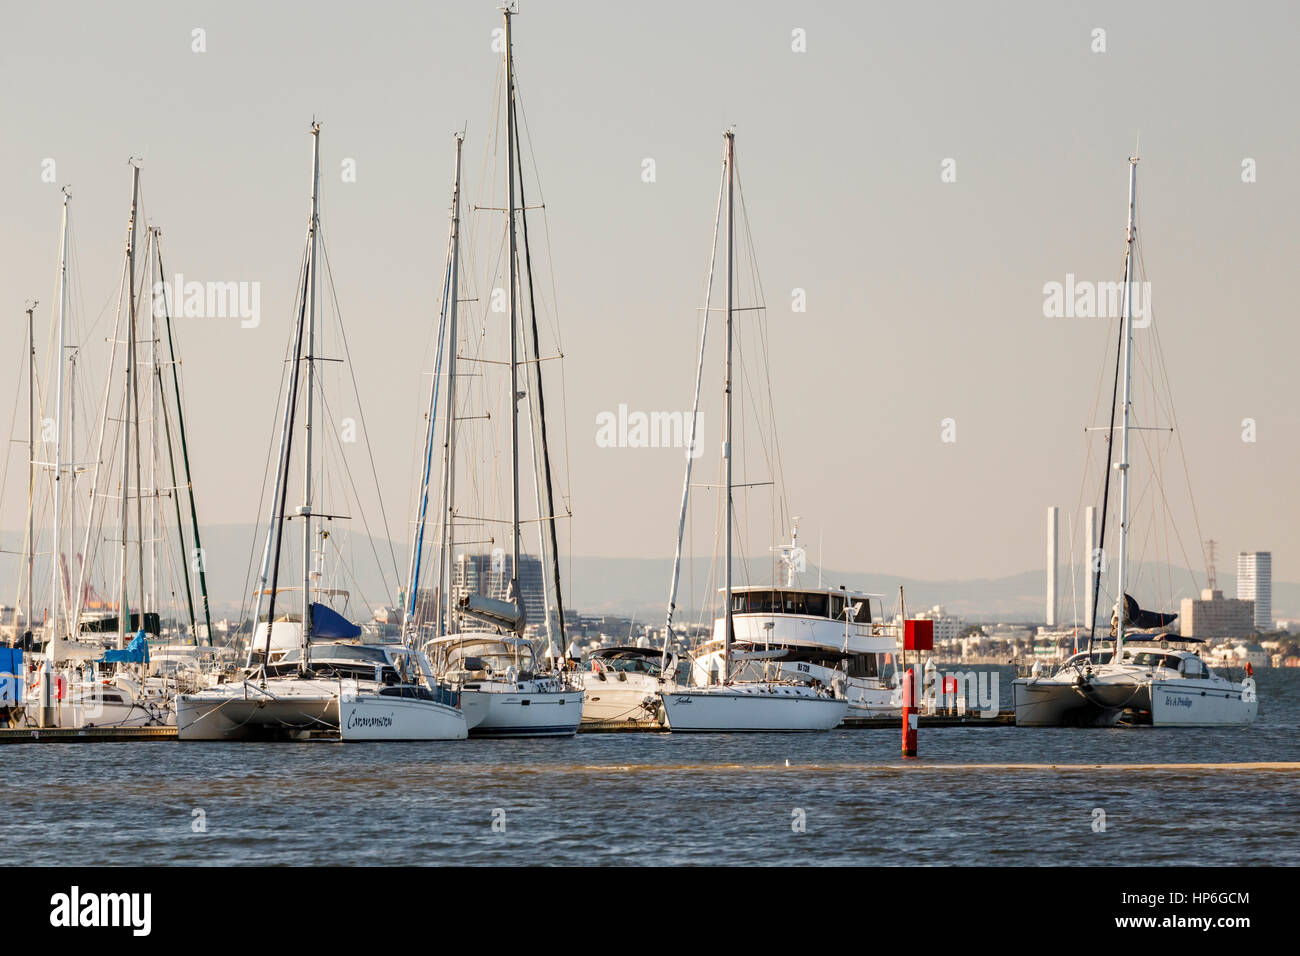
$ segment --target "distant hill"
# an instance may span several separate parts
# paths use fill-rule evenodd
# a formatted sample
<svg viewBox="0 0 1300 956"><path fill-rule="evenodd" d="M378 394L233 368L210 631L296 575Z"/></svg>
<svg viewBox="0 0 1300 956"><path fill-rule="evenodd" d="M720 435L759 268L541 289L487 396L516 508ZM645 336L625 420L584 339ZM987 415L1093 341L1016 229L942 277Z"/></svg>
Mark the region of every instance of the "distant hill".
<svg viewBox="0 0 1300 956"><path fill-rule="evenodd" d="M975 621L1041 621L1045 614L1045 569L1031 570L1003 577L954 580L919 580L881 573L849 573L826 569L821 576L824 583L883 595L886 609L895 607L899 584L903 585L909 609L922 610L941 603L950 613ZM671 558L620 558L574 557L565 561L566 605L581 613L631 616L655 624L663 618L672 566ZM237 615L243 601L251 555L254 569L260 564L263 529L249 524L207 526L202 532L215 617ZM345 583L353 595L353 608L396 603L398 578L406 573L405 544L341 533L330 540L347 556L351 576ZM710 559L698 557L685 564L677 603L684 619L694 618L709 586ZM1300 583L1273 582L1274 617L1300 617ZM1162 570L1157 579L1154 567L1139 568L1140 580L1170 581L1177 590L1172 610L1178 610L1177 599L1193 595L1191 578L1185 569ZM765 558L737 568L736 583L767 583L770 579L770 561ZM1065 621L1075 617L1067 567L1063 567L1060 611ZM1235 577L1221 573L1219 585L1227 596L1235 595ZM3 534L3 548L21 547L22 533ZM285 540L295 562L299 553L299 540L296 535ZM817 568L810 566L803 576L805 583L817 582ZM1083 597L1081 589L1076 598L1082 615Z"/></svg>

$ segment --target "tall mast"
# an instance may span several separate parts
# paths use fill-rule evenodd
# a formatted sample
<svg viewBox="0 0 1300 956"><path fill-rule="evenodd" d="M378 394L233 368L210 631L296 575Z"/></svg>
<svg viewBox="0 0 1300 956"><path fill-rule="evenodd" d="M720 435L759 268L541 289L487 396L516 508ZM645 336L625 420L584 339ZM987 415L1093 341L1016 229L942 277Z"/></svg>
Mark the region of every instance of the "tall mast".
<svg viewBox="0 0 1300 956"><path fill-rule="evenodd" d="M436 426L442 355L447 340L445 336L448 317L452 319L453 329L450 341L453 358L449 360L448 389L450 393L450 372L454 361L455 339L454 329L455 261L457 256L459 195L462 137L459 133L455 137L455 156L452 207L450 217L447 258L444 271L443 302L439 327L439 337L426 414L426 437L416 526L413 532L407 578L407 592L403 607L402 632L404 641L409 641L409 629L418 601L418 588L422 563ZM439 592L435 620L440 619L442 596ZM445 474L447 447L444 441L443 465ZM444 538L440 540L438 554L441 555ZM452 410L445 411L449 424ZM446 495L444 491L444 515Z"/></svg>
<svg viewBox="0 0 1300 956"><path fill-rule="evenodd" d="M452 238L448 280L447 379L447 398L444 415L443 491L439 575L437 596L436 635L440 637L451 630L451 620L454 610L451 599L452 569L452 554L454 547L455 428L457 377L460 195L460 176L463 134L456 136L456 172L452 212Z"/></svg>
<svg viewBox="0 0 1300 956"><path fill-rule="evenodd" d="M135 337L135 256L137 233L137 209L140 167L136 161L132 160L133 180L132 200L128 234L127 266L128 276L127 333L123 407L119 526L120 534L120 569L117 622L118 649L125 648L128 619L128 503L130 468L130 402L133 380Z"/></svg>
<svg viewBox="0 0 1300 956"><path fill-rule="evenodd" d="M673 636L673 626L682 560L683 544L690 496L691 478L695 452L704 366L716 261L716 255L722 203L726 187L729 164L724 149L724 161L715 210L714 226L702 316L694 396L691 418L677 536L666 618L665 634L661 660L662 667L666 669L669 658L669 644Z"/></svg>
<svg viewBox="0 0 1300 956"><path fill-rule="evenodd" d="M51 566L51 637L59 636L60 583L61 533L61 479L63 466L62 439L63 428L62 409L64 386L64 357L68 295L67 284L69 239L68 234L70 191L65 186L61 230L61 244L59 274L59 291L56 363L55 436L53 483L53 544Z"/></svg>
<svg viewBox="0 0 1300 956"><path fill-rule="evenodd" d="M732 597L732 554L733 493L732 443L733 397L732 381L733 371L733 338L734 194L734 131L729 130L725 133L727 162L727 266L726 299L725 435L723 451L725 462L725 606L723 658L721 665L721 677L724 685L729 678L733 620Z"/></svg>
<svg viewBox="0 0 1300 956"><path fill-rule="evenodd" d="M530 380L530 404L534 425L532 446L539 514L540 549L544 575L548 569L554 591L555 626L560 642L556 659L562 663L566 628L557 528L557 514L552 473L542 373L540 339L535 298L527 213L528 209L522 165L522 150L516 141L516 159L519 182L519 200L531 331ZM555 647L549 600L544 602L546 606L546 626L549 642ZM542 460L537 460L538 443ZM543 594L548 595L544 584Z"/></svg>
<svg viewBox="0 0 1300 956"><path fill-rule="evenodd" d="M36 462L35 451L35 396L36 350L34 339L34 309L38 303L34 300L26 310L27 317L29 350L28 385L28 423L29 427L28 446L28 476L29 480L27 513L26 574L27 599L25 604L18 602L24 610L24 627L31 631L32 611L34 603L33 583L35 548L34 506ZM14 626L17 635L17 619L15 613Z"/></svg>
<svg viewBox="0 0 1300 956"><path fill-rule="evenodd" d="M1135 202L1137 155L1129 158L1130 169L1126 259L1125 263L1123 360L1124 366L1123 407L1121 429L1121 459L1117 466L1120 472L1120 536L1118 566L1117 623L1114 661L1119 662L1122 657L1125 628L1127 570L1127 546L1129 515L1129 439L1131 406L1132 350L1133 337L1132 312L1135 230Z"/></svg>
<svg viewBox="0 0 1300 956"><path fill-rule="evenodd" d="M173 388L176 400L176 412L189 505L195 553L197 559L201 608L208 646L212 641L212 631L206 577L206 563L201 543L190 463L179 381L178 362L172 334L171 318L166 299L165 282L163 288L164 323L167 335L169 363L172 371ZM160 248L160 231L155 230L155 247L159 277L164 279L166 275ZM188 570L185 578L188 598L190 592L190 580ZM197 617L191 608L191 616L197 629ZM178 498L177 503L179 529L181 522ZM194 633L195 643L198 644L198 634ZM183 534L179 531L183 545ZM167 421L164 409L164 422ZM173 487L177 483L173 478Z"/></svg>
<svg viewBox="0 0 1300 956"><path fill-rule="evenodd" d="M158 597L158 543L161 532L160 511L160 483L158 473L157 417L159 372L157 322L156 311L150 298L148 333L148 426L150 461L149 473L150 481L149 492L151 500L151 524L149 548L150 585L147 600L142 602L142 609L151 606L155 612L160 612L161 606ZM152 291L157 280L154 265L157 257L149 255L154 243L156 229L147 227L146 254L146 269L150 280L144 287Z"/></svg>
<svg viewBox="0 0 1300 956"><path fill-rule="evenodd" d="M311 197L311 221L309 231L309 248L307 302L307 336L305 360L307 376L305 399L303 502L298 511L303 521L302 555L303 565L303 597L300 671L307 670L310 643L313 524L311 519L312 499L312 434L314 399L314 355L317 272L316 264L319 235L319 124L313 124L313 173Z"/></svg>
<svg viewBox="0 0 1300 956"><path fill-rule="evenodd" d="M523 603L519 587L520 549L520 529L518 407L519 402L517 352L517 241L515 223L515 105L511 37L511 10L507 7L504 11L506 92L507 102L508 192L508 240L511 412L512 515L511 523L512 543L512 562L509 594L518 610L522 611Z"/></svg>
<svg viewBox="0 0 1300 956"><path fill-rule="evenodd" d="M256 594L253 619L254 637L260 620L263 598L268 597L267 627L262 676L265 683L265 662L269 660L278 590L280 561L287 504L288 475L292 452L293 433L300 377L304 329L307 319L309 290L314 278L308 270L303 271L299 315L295 324L289 379L286 385L286 394L277 461L276 476L266 541ZM316 217L316 193L318 162L319 124L313 121L311 132L313 136L313 170L312 213L309 220L308 247L314 248ZM248 646L247 665L251 668L255 647L251 638Z"/></svg>

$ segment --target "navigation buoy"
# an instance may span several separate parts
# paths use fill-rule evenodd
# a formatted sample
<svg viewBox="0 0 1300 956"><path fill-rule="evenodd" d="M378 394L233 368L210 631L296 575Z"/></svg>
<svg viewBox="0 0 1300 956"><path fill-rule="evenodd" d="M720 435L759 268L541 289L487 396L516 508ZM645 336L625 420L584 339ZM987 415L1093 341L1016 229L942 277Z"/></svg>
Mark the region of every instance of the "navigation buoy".
<svg viewBox="0 0 1300 956"><path fill-rule="evenodd" d="M904 674L902 717L903 723L902 757L907 758L915 758L917 754L917 735L918 719L916 705L916 676L914 668L909 667Z"/></svg>

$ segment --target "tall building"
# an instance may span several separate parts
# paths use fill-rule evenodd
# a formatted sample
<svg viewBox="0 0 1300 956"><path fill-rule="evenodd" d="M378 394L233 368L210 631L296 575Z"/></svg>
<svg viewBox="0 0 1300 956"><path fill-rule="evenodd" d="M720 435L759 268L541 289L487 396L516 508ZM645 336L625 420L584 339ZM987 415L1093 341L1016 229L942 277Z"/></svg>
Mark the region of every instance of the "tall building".
<svg viewBox="0 0 1300 956"><path fill-rule="evenodd" d="M474 593L495 599L506 600L511 579L512 555L506 551L492 554L476 554L462 553L456 557L453 574L453 600L465 594ZM519 583L528 626L544 629L546 624L546 595L541 561L537 557L521 554Z"/></svg>
<svg viewBox="0 0 1300 956"><path fill-rule="evenodd" d="M1094 618L1094 596L1096 592L1096 581L1099 569L1099 560L1095 552L1097 545L1096 510L1095 506L1088 506L1085 511L1084 558L1086 589L1084 597L1085 609L1084 623L1087 628L1091 629Z"/></svg>
<svg viewBox="0 0 1300 956"><path fill-rule="evenodd" d="M1059 588L1057 583L1058 561L1058 539L1059 509L1055 506L1049 506L1047 510L1047 539L1046 606L1046 626L1051 627L1057 626Z"/></svg>
<svg viewBox="0 0 1300 956"><path fill-rule="evenodd" d="M1231 637L1247 637L1255 628L1255 606L1252 601L1244 599L1225 599L1221 590L1204 589L1201 593L1200 599L1184 598L1181 602L1179 623L1181 636L1201 639Z"/></svg>
<svg viewBox="0 0 1300 956"><path fill-rule="evenodd" d="M1254 600L1254 629L1260 632L1272 631L1271 592L1271 552L1239 552L1237 556L1237 599Z"/></svg>

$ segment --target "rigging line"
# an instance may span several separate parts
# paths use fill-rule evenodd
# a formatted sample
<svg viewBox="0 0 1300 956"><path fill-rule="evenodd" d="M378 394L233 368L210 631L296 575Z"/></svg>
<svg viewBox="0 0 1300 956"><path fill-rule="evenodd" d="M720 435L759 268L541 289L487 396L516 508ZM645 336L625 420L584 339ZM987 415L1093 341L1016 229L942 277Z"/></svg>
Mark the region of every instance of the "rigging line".
<svg viewBox="0 0 1300 956"><path fill-rule="evenodd" d="M550 450L548 441L539 335L537 323L525 193L522 161L519 155L518 131L516 128L516 154L519 178L520 211L533 350L536 362L532 367L536 399L536 414L540 435L546 514L552 516L556 514ZM564 651L565 621L558 544L554 516L542 526L548 529L555 589L555 601L561 645L560 652Z"/></svg>
<svg viewBox="0 0 1300 956"><path fill-rule="evenodd" d="M321 246L326 268L326 274L336 315L339 319L337 326L347 362L347 366L357 404L366 450L375 484L377 498L396 580L400 580L401 574L393 544L390 526L385 509L372 447L369 438L369 433L357 383L346 332L341 316L336 289L332 275L332 266L326 246L324 229L321 228Z"/></svg>
<svg viewBox="0 0 1300 956"><path fill-rule="evenodd" d="M1107 465L1104 484L1101 520L1099 528L1098 553L1105 555L1104 547L1114 448L1115 413L1119 395L1120 366L1126 327L1125 320L1121 319L1119 323L1119 333L1117 337L1114 380L1113 381L1110 420L1106 439ZM1089 631L1088 652L1092 653L1098 611L1102 572L1098 569L1093 580L1093 609L1092 620L1088 622ZM1125 279L1131 279L1132 265L1126 251L1125 262ZM1116 601L1122 601L1122 596L1118 596Z"/></svg>
<svg viewBox="0 0 1300 956"><path fill-rule="evenodd" d="M249 600L253 585L253 568L261 536L260 519L254 525L254 533L251 538L241 598L239 621L245 621L250 610ZM275 448L278 429L276 425L279 416L273 414L271 427L268 437L266 453L263 458L264 468L258 497L256 514L261 516L266 500L267 483L271 472L272 453ZM285 345L281 366L281 375L275 391L276 401L275 409L279 410L279 397L287 393L286 377L290 374L293 363L290 358L291 338ZM305 286L308 255L307 250L304 246L296 288ZM298 309L290 307L290 321L294 320L293 314ZM237 635L228 639L227 646L237 639Z"/></svg>
<svg viewBox="0 0 1300 956"><path fill-rule="evenodd" d="M1176 410L1172 394L1172 384L1168 377L1167 366L1164 357L1163 345L1155 322L1154 308L1150 303L1152 328L1155 332L1156 353L1162 370L1169 399L1169 408L1170 418L1180 456L1197 536L1198 543L1203 542L1204 537L1199 518L1199 512L1192 486L1181 429L1178 424ZM1139 262L1142 274L1146 274L1142 243L1140 237L1136 243ZM1205 559L1204 545L1200 544L1202 560ZM1197 581L1192 573L1194 591Z"/></svg>
<svg viewBox="0 0 1300 956"><path fill-rule="evenodd" d="M333 451L337 456L340 469L346 477L354 497L359 503L360 497L356 483L341 447L337 443L331 446L322 441L322 445L328 451ZM364 509L358 507L358 512L367 536L370 542L372 554L382 578L384 574L383 566ZM327 420L334 421L335 419L327 398L322 392L320 398ZM387 600L392 606L392 594L385 581L384 592Z"/></svg>
<svg viewBox="0 0 1300 956"><path fill-rule="evenodd" d="M91 545L95 511L96 489L100 487L100 470L104 462L104 445L111 410L110 401L113 394L113 370L118 366L118 349L121 337L121 327L123 315L123 301L127 296L127 274L128 264L124 258L120 275L116 306L114 310L115 319L111 343L109 372L105 376L103 396L101 403L104 413L99 426L93 472L90 484L90 496L87 521L83 539L82 562L78 572L78 585L73 605L75 619L79 620L86 588L86 580L98 557L99 548L102 538L98 533L95 537L93 550ZM106 517L107 499L106 495L100 502L100 522ZM114 432L110 454L116 447L117 430ZM110 468L108 482L112 481Z"/></svg>
<svg viewBox="0 0 1300 956"><path fill-rule="evenodd" d="M764 310L759 323L761 348L769 401L768 410L775 455L777 477L780 482L780 495L779 504L784 522L788 524L789 514L788 494L784 478L783 462L776 430L775 409L771 381L770 352L766 311L762 280L757 258L747 206L742 175L737 167L737 181L745 239L745 245L750 265L755 300Z"/></svg>

